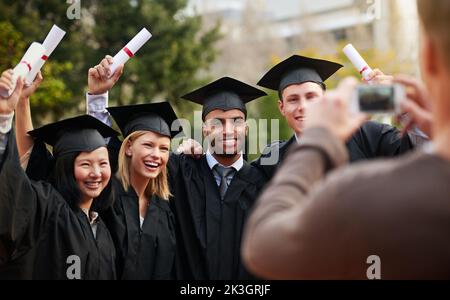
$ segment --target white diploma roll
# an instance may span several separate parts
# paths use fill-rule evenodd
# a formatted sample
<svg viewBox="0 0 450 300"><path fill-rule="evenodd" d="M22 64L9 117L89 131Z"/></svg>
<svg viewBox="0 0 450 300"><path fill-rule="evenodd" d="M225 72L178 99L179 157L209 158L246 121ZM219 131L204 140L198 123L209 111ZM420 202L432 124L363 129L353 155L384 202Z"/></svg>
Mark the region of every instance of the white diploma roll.
<svg viewBox="0 0 450 300"><path fill-rule="evenodd" d="M342 50L352 63L357 69L363 77L365 80L369 74L373 71L352 44L349 44Z"/></svg>
<svg viewBox="0 0 450 300"><path fill-rule="evenodd" d="M51 30L42 44L46 50L45 54L41 58L31 71L26 77L26 85L31 85L35 79L37 74L42 68L50 56L62 40L66 33L66 32L59 28L58 26L54 25Z"/></svg>
<svg viewBox="0 0 450 300"><path fill-rule="evenodd" d="M112 76L120 65L124 64L137 53L142 46L153 36L145 27L120 51L114 56L112 65L110 68L111 73L110 78Z"/></svg>
<svg viewBox="0 0 450 300"><path fill-rule="evenodd" d="M14 68L12 80L13 80L13 88L10 90L0 90L0 95L5 98L9 98L15 89L16 84L19 77L24 78L28 75L33 68L35 66L45 53L46 49L42 44L35 42L31 44L31 45L17 66Z"/></svg>

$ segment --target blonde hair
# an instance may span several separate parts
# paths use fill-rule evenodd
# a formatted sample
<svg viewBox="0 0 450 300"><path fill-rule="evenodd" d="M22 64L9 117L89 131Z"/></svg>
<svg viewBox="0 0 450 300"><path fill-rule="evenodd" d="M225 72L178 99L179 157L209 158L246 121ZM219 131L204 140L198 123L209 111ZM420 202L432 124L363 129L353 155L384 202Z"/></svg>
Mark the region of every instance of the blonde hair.
<svg viewBox="0 0 450 300"><path fill-rule="evenodd" d="M438 44L446 62L449 68L450 66L450 35L448 31L450 27L450 1L446 0L418 0L418 11L424 28L427 34L431 36L435 39Z"/></svg>
<svg viewBox="0 0 450 300"><path fill-rule="evenodd" d="M128 143L133 143L133 141L139 138L147 133L146 131L137 131L134 132L124 139L119 153L118 170L118 177L122 184L123 188L127 191L131 185L130 180L131 163L131 159L126 153ZM170 192L168 180L167 167L162 169L161 173L155 179L151 179L148 184L145 193L148 198L155 195L165 200L169 200L172 195Z"/></svg>

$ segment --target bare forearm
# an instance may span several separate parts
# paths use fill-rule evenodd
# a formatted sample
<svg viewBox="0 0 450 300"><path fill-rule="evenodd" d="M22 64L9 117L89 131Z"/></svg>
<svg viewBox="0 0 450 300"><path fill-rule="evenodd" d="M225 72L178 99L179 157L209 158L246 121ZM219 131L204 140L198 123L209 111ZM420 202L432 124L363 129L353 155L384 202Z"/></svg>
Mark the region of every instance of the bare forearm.
<svg viewBox="0 0 450 300"><path fill-rule="evenodd" d="M21 99L18 104L16 108L16 117L15 121L16 129L16 136L18 149L19 157L23 157L34 145L34 142L31 136L28 135L28 132L34 130L33 126L29 99Z"/></svg>

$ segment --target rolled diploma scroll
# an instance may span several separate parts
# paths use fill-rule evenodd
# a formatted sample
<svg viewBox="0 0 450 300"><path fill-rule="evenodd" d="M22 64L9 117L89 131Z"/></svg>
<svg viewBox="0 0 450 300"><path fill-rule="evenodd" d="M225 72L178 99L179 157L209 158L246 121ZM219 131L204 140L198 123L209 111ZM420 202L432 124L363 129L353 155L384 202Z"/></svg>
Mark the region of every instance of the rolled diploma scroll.
<svg viewBox="0 0 450 300"><path fill-rule="evenodd" d="M120 65L124 64L139 51L139 49L153 36L145 27L120 51L114 56L113 60L113 64L110 68L111 73L110 74L110 78L112 76Z"/></svg>
<svg viewBox="0 0 450 300"><path fill-rule="evenodd" d="M18 65L14 68L12 80L13 80L13 88L10 90L0 90L0 95L5 98L9 97L15 89L18 77L25 78L41 58L45 53L46 49L41 43L33 42L23 57Z"/></svg>
<svg viewBox="0 0 450 300"><path fill-rule="evenodd" d="M65 35L67 33L58 27L59 26L54 25L44 41L42 45L45 47L46 51L45 53L37 63L26 77L26 85L31 85L35 79L37 74L42 68L50 56L59 44Z"/></svg>
<svg viewBox="0 0 450 300"><path fill-rule="evenodd" d="M365 79L367 79L367 76L373 71L362 57L354 47L351 43L342 50L363 77Z"/></svg>

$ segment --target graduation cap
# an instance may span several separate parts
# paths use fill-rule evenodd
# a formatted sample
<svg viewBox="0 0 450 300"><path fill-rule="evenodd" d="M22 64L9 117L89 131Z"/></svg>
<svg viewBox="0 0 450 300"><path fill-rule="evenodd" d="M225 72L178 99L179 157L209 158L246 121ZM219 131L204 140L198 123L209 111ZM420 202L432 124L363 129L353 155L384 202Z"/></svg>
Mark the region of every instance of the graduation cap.
<svg viewBox="0 0 450 300"><path fill-rule="evenodd" d="M258 83L258 85L269 89L279 91L281 97L281 95L283 90L289 86L295 84L301 84L307 82L313 82L321 85L324 90L326 89L324 82L341 68L343 67L343 65L329 61L305 57L297 55L294 55L278 64L268 71Z"/></svg>
<svg viewBox="0 0 450 300"><path fill-rule="evenodd" d="M150 131L172 138L182 132L182 129L172 131L170 127L178 118L169 102L162 102L158 103L147 104L113 107L107 108L121 130L124 137L128 136L132 133L138 131Z"/></svg>
<svg viewBox="0 0 450 300"><path fill-rule="evenodd" d="M95 118L88 115L81 116L64 120L46 125L38 129L28 132L29 135L36 139L40 140L53 147L53 154L55 158L69 153L78 152L91 152L101 147L106 146L105 138L117 136L119 133Z"/></svg>
<svg viewBox="0 0 450 300"><path fill-rule="evenodd" d="M247 112L245 104L251 101L266 95L266 93L247 84L229 77L224 77L181 97L187 101L188 100L203 106L202 118L204 119L212 110L219 110L228 111L233 109L237 109L243 112L247 116Z"/></svg>

